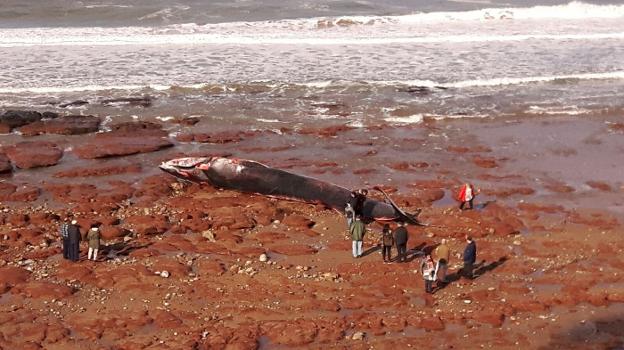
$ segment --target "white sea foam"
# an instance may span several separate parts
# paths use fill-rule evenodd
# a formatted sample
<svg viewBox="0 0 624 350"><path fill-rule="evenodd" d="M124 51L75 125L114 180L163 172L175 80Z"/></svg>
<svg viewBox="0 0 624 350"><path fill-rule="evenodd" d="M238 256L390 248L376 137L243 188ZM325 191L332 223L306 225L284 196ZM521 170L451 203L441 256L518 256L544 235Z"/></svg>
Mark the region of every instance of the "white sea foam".
<svg viewBox="0 0 624 350"><path fill-rule="evenodd" d="M476 87L491 87L509 85L517 85L571 80L615 80L624 79L624 71L615 71L611 72L545 76L522 77L518 78L506 77L487 79L481 79L452 82L439 82L428 80L356 81L325 81L319 82L293 83L258 81L250 81L249 84L264 83L273 86L302 86L312 89L325 89L331 87L347 87L351 85L365 84L370 85L403 87L408 86L420 86L435 89L456 89ZM147 89L165 92L170 89L176 88L191 89L201 89L207 86L212 86L216 83L203 83L199 84L179 85L172 86L162 85L114 85L106 86L90 85L69 87L65 86L32 87L22 88L0 88L0 94L36 93L41 94L85 92L123 90L124 91L137 91ZM320 107L317 110L326 112L328 108ZM226 83L223 88L228 88Z"/></svg>
<svg viewBox="0 0 624 350"><path fill-rule="evenodd" d="M257 22L236 22L200 25L192 23L171 25L157 28L145 27L31 28L16 28L0 29L0 47L49 46L174 45L208 44L221 45L225 44L248 45L365 45L490 42L506 42L534 40L589 40L624 39L624 5L595 5L572 2L566 5L519 8L488 9L460 12L436 12L397 16L359 16L286 20ZM516 21L529 21L527 26L520 25L516 28L508 28L511 21L501 22L496 31L488 31L489 26L497 24L499 19L512 19ZM568 25L553 31L545 30L554 21L567 21ZM181 7L166 10L187 10ZM486 25L482 21L493 20ZM601 26L601 21L608 21Z"/></svg>
<svg viewBox="0 0 624 350"><path fill-rule="evenodd" d="M423 120L423 115L421 114L415 114L410 116L402 117L387 117L383 119L386 121L395 124L417 124L422 122Z"/></svg>

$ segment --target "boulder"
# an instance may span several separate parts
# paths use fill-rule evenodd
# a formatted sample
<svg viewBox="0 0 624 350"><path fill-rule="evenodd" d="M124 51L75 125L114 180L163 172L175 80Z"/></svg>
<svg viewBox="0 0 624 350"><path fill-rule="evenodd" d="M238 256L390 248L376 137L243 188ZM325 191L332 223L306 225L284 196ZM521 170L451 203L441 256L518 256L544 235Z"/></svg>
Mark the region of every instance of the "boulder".
<svg viewBox="0 0 624 350"><path fill-rule="evenodd" d="M12 129L18 127L41 120L45 116L40 113L35 111L9 110L0 116L0 123L5 125ZM56 115L53 113L46 113L46 117L52 117Z"/></svg>
<svg viewBox="0 0 624 350"><path fill-rule="evenodd" d="M3 149L13 164L19 168L26 169L56 165L63 155L63 150L58 147L55 143L42 141L35 141L33 142L21 142L15 145L6 147Z"/></svg>

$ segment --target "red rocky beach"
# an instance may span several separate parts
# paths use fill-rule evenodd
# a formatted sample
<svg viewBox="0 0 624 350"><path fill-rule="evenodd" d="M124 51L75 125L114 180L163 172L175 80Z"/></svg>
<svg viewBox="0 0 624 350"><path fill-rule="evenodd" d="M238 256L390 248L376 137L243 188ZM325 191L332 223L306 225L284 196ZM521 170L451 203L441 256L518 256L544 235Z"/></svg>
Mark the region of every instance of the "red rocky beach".
<svg viewBox="0 0 624 350"><path fill-rule="evenodd" d="M399 348L462 349L610 349L623 347L624 303L622 219L624 215L624 126L618 113L579 117L573 115L443 119L426 118L419 124L395 124L372 118L357 126L337 119L269 125L206 116L150 118L150 104L140 98L124 100L139 117L127 113L109 120L95 108L92 115L72 115L66 111L2 111L0 117L0 349L390 349ZM402 209L423 208L419 218L430 227L409 226L408 248L430 251L445 237L451 249L450 274L458 272L467 234L474 237L478 248L476 280L457 279L431 295L425 294L417 257L405 263L383 264L378 244L382 226L372 223L364 241L365 257L353 260L343 215L326 207L218 189L205 185L182 183L157 169L160 162L186 156L226 156L248 159L350 188L382 186ZM74 263L62 258L59 234L59 224L70 214L76 216L83 235L92 223L101 223L102 247L98 262L86 260L86 245L81 248L81 261ZM459 211L453 195L466 180L481 189L476 210ZM343 106L336 106L328 112L338 115Z"/></svg>

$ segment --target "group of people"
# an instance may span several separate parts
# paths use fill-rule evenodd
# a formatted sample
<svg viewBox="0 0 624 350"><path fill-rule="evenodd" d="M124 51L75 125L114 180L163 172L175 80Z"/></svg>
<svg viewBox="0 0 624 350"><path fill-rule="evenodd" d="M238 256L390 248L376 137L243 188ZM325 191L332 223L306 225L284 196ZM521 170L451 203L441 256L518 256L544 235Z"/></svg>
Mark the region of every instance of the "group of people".
<svg viewBox="0 0 624 350"><path fill-rule="evenodd" d="M446 239L442 239L431 255L425 255L421 261L420 270L425 281L425 291L433 294L435 282L436 287L442 287L448 283L447 276L450 259L450 251ZM362 258L363 240L366 231L366 227L363 221L363 211L368 191L364 188L351 193L345 209L348 229L352 239L352 254L354 258ZM392 246L397 246L397 262L407 262L407 254L408 232L404 222L398 222L394 232L387 223L383 226L380 244L382 256L384 263L392 262L391 254ZM471 237L466 236L466 245L463 255L463 265L459 272L461 276L473 280L473 270L476 259L476 244ZM474 198L479 192L471 183L464 183L458 193L457 198L460 203L459 210L474 209Z"/></svg>
<svg viewBox="0 0 624 350"><path fill-rule="evenodd" d="M434 289L434 282L437 288L443 287L448 283L447 276L450 259L450 251L446 239L442 239L440 243L435 249L431 255L426 255L422 260L420 268L421 273L425 281L425 293L433 293ZM476 260L477 248L474 240L471 236L466 236L466 245L463 254L463 265L458 272L459 275L468 279L474 279L473 271Z"/></svg>
<svg viewBox="0 0 624 350"><path fill-rule="evenodd" d="M66 219L66 221L61 224L60 233L62 240L63 254L63 258L76 262L79 261L80 255L80 243L82 240L82 236L80 232L80 228L77 223L77 220L73 219ZM96 261L100 245L100 233L97 225L92 225L87 233L86 238L88 242L88 250L87 259L90 260Z"/></svg>

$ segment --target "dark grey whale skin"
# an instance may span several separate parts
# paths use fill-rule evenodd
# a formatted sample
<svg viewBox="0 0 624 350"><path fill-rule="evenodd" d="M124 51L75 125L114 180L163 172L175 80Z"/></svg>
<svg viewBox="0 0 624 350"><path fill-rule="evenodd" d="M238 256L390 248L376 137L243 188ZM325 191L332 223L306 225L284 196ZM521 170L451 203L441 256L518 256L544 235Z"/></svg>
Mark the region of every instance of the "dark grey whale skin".
<svg viewBox="0 0 624 350"><path fill-rule="evenodd" d="M321 203L343 213L351 191L343 187L316 179L269 167L256 161L215 157L211 157L196 163L192 169L185 168L173 170L167 161L161 165L161 169L179 178L196 182L205 182L219 188L235 190L247 193L253 193L314 203ZM417 223L414 218L407 215L393 205L384 202L371 199L366 199L363 208L363 215L365 220L396 221L404 221L410 223ZM180 176L180 172L187 173ZM177 161L172 159L171 163Z"/></svg>

